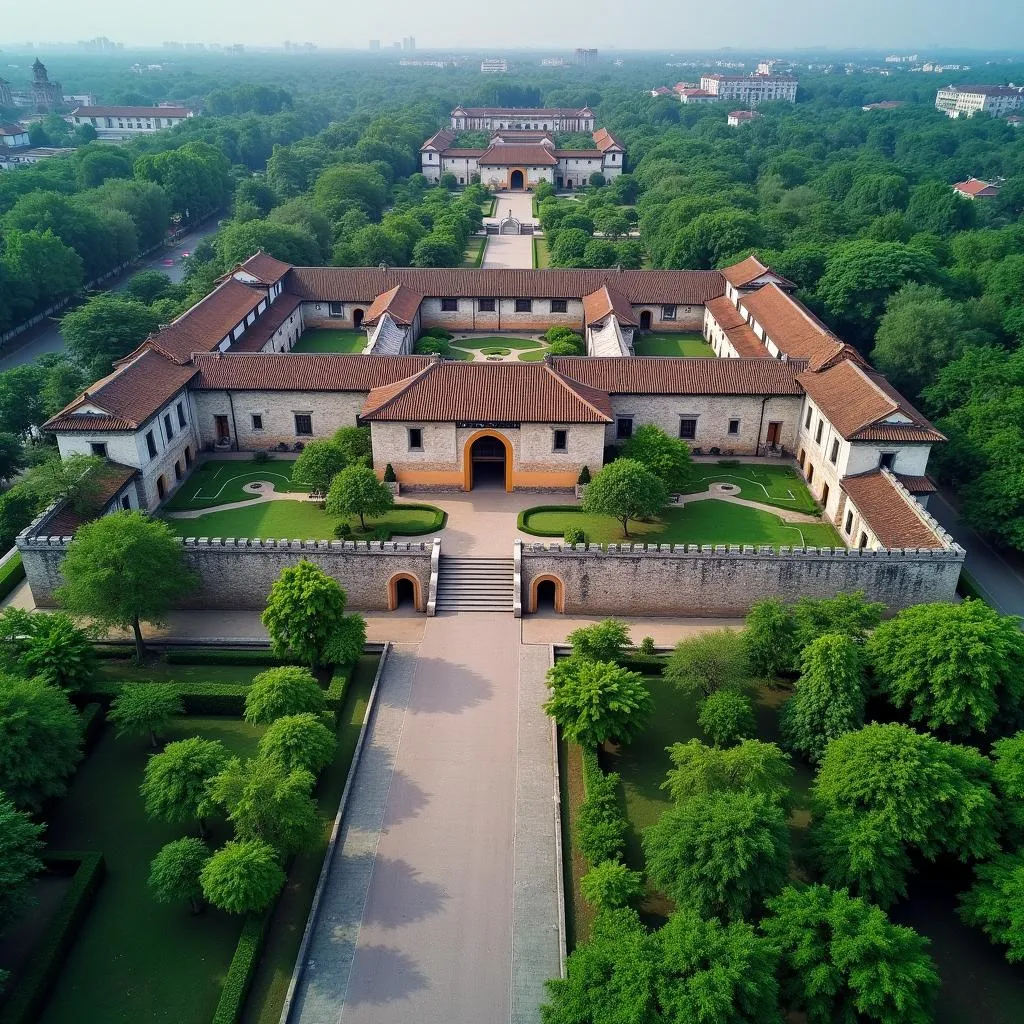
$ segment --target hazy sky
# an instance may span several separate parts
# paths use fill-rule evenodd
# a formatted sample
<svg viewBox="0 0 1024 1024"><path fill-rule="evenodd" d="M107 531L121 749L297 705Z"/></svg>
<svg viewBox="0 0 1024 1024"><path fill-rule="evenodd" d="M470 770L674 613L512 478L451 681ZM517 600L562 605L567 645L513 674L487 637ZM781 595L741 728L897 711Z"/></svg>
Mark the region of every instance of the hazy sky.
<svg viewBox="0 0 1024 1024"><path fill-rule="evenodd" d="M689 49L732 47L769 51L814 46L845 49L928 51L935 48L1024 49L1024 4L1017 0L973 0L967 5L957 0L790 0L780 3L724 3L720 0L593 0L589 3L527 0L509 4L489 4L474 0L252 0L167 0L158 3L135 0L49 0L45 4L0 0L0 38L10 42L75 41L103 35L126 44L158 44L165 40L272 45L285 41L310 41L322 47L365 47L370 37L388 42L413 34L420 49L432 49L596 46L600 48Z"/></svg>

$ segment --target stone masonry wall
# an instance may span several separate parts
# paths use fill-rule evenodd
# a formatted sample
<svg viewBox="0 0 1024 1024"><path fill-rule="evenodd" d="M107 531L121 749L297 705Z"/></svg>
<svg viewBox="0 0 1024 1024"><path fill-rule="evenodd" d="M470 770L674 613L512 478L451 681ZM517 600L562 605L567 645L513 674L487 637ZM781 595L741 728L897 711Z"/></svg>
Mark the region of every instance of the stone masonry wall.
<svg viewBox="0 0 1024 1024"><path fill-rule="evenodd" d="M425 601L430 585L431 551L430 542L355 542L282 540L188 539L183 541L185 560L200 576L200 585L179 607L197 609L263 609L270 589L282 570L304 559L315 562L347 590L349 609L377 612L388 608L388 582L397 574L408 574L419 580L419 592ZM17 541L35 603L43 607L55 606L54 590L64 582L60 570L70 538L28 537L22 534Z"/></svg>
<svg viewBox="0 0 1024 1024"><path fill-rule="evenodd" d="M527 543L522 550L522 599L525 608L532 609L532 582L539 577L555 577L562 582L565 614L612 614L722 616L743 616L755 601L769 596L792 602L801 597L831 597L840 592L863 590L868 600L885 602L891 613L918 603L952 600L965 552L955 544L950 550L781 549L729 546L609 545L608 549Z"/></svg>

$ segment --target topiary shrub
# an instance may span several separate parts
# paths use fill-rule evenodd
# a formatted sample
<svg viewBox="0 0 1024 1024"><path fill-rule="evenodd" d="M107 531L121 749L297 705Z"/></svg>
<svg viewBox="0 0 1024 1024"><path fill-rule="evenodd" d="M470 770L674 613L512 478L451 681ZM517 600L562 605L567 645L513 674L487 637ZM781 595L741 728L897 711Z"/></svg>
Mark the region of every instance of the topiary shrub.
<svg viewBox="0 0 1024 1024"><path fill-rule="evenodd" d="M431 337L449 341L453 339L454 335L447 330L441 327L432 327L422 332L421 337Z"/></svg>
<svg viewBox="0 0 1024 1024"><path fill-rule="evenodd" d="M383 477L384 482L389 483L393 483L397 481L396 474L390 461L386 466Z"/></svg>
<svg viewBox="0 0 1024 1024"><path fill-rule="evenodd" d="M568 527L564 532L564 543L569 545L586 544L586 537L585 533L581 528L575 527Z"/></svg>
<svg viewBox="0 0 1024 1024"><path fill-rule="evenodd" d="M698 716L698 724L715 746L723 747L732 746L755 735L756 727L753 705L749 697L735 691L719 690L709 695L701 704Z"/></svg>
<svg viewBox="0 0 1024 1024"><path fill-rule="evenodd" d="M578 485L585 485L591 483L591 474L588 466L584 465L581 469L577 481Z"/></svg>
<svg viewBox="0 0 1024 1024"><path fill-rule="evenodd" d="M351 539L353 531L351 525L347 522L339 522L334 528L334 535L336 539L343 540Z"/></svg>
<svg viewBox="0 0 1024 1024"><path fill-rule="evenodd" d="M269 453L265 450L261 449L254 452L253 457L253 463L260 464L266 463L269 459Z"/></svg>
<svg viewBox="0 0 1024 1024"><path fill-rule="evenodd" d="M630 869L618 860L608 860L596 864L580 881L580 890L584 899L598 911L613 910L631 905L643 894L643 882L641 873Z"/></svg>
<svg viewBox="0 0 1024 1024"><path fill-rule="evenodd" d="M548 350L550 355L557 356L580 356L585 354L585 346L582 339L577 334L572 336L559 338L550 343Z"/></svg>
<svg viewBox="0 0 1024 1024"><path fill-rule="evenodd" d="M615 773L605 775L600 767L595 750L584 749L581 754L583 768L582 772L586 797L580 807L576 825L576 846L591 865L619 858L623 852L629 825L621 807L620 792L620 776Z"/></svg>
<svg viewBox="0 0 1024 1024"><path fill-rule="evenodd" d="M646 635L639 644L638 653L646 657L651 657L656 655L655 643L652 637Z"/></svg>

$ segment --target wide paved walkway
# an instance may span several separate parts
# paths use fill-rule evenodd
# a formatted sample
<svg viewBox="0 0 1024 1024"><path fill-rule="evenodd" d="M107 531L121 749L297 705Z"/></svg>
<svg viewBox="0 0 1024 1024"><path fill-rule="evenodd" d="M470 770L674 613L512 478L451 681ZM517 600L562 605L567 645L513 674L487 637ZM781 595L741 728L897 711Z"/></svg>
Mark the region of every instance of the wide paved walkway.
<svg viewBox="0 0 1024 1024"><path fill-rule="evenodd" d="M482 265L483 269L501 269L505 268L528 269L533 268L533 248L531 235L488 235ZM503 192L498 194L494 216L486 220L499 223L510 214L522 222L535 222L532 213L532 193L520 192Z"/></svg>

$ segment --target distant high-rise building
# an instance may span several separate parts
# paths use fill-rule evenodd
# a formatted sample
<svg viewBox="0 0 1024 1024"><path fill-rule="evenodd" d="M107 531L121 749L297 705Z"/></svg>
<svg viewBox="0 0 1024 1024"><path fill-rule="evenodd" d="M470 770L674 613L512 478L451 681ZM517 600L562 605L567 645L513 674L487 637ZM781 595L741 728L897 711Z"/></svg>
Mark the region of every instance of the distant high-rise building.
<svg viewBox="0 0 1024 1024"><path fill-rule="evenodd" d="M488 58L481 61L480 68L481 73L487 74L508 73L508 61L504 58Z"/></svg>
<svg viewBox="0 0 1024 1024"><path fill-rule="evenodd" d="M592 48L575 48L575 58L577 63L583 65L589 64L592 60L596 59L599 50Z"/></svg>
<svg viewBox="0 0 1024 1024"><path fill-rule="evenodd" d="M937 91L935 103L936 108L945 112L949 118L970 117L980 112L994 117L1007 115L1020 108L1024 102L1024 90L1014 86L986 85L949 85Z"/></svg>
<svg viewBox="0 0 1024 1024"><path fill-rule="evenodd" d="M402 49L408 51L414 51L416 47L415 44L415 38L411 36L407 37L404 37L402 41Z"/></svg>
<svg viewBox="0 0 1024 1024"><path fill-rule="evenodd" d="M370 39L369 42L369 50L372 52L379 52L381 48L381 41L378 39Z"/></svg>

